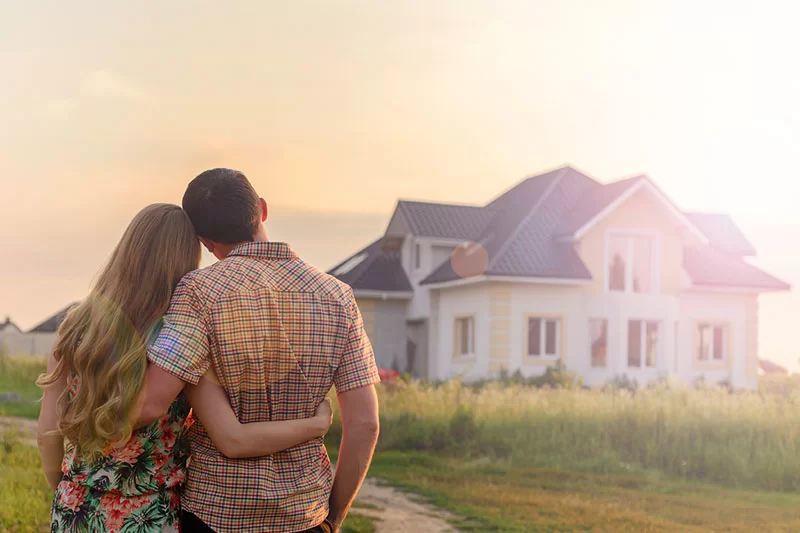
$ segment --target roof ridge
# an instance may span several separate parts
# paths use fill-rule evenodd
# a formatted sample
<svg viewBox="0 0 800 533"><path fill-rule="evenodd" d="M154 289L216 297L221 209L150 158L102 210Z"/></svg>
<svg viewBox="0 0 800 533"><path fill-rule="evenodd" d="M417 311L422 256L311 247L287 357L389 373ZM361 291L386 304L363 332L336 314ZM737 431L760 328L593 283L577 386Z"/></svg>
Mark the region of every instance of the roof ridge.
<svg viewBox="0 0 800 533"><path fill-rule="evenodd" d="M436 206L455 207L473 208L480 209L484 208L485 206L478 204L463 203L441 202L426 200L398 199L398 204L419 204Z"/></svg>
<svg viewBox="0 0 800 533"><path fill-rule="evenodd" d="M499 257L503 256L510 246L521 230L538 210L543 203L550 195L558 184L562 181L563 177L569 172L570 166L564 166L561 171L538 200L528 213L519 223L504 242L495 255L489 262L485 272L491 271Z"/></svg>

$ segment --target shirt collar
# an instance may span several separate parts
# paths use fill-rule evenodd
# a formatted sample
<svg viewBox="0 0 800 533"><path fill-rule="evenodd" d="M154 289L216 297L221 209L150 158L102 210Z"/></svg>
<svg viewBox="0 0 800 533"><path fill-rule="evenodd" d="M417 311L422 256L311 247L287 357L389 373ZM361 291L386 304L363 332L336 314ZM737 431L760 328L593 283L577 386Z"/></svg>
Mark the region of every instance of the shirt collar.
<svg viewBox="0 0 800 533"><path fill-rule="evenodd" d="M256 257L274 260L295 260L299 258L287 243L259 241L245 243L237 246L229 253L227 257L242 256Z"/></svg>

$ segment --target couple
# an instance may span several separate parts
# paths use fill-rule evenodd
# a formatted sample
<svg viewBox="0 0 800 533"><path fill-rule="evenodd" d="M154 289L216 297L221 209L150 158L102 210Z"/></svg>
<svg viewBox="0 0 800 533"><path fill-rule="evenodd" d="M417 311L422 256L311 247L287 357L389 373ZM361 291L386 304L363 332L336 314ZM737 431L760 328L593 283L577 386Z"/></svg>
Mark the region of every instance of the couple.
<svg viewBox="0 0 800 533"><path fill-rule="evenodd" d="M51 514L51 532L129 532L338 532L368 469L378 436L378 408L374 385L379 379L372 350L350 287L302 262L288 245L267 240L267 205L240 171L214 168L199 175L190 183L183 198L183 208L160 203L145 208L132 221L85 301L72 310L64 321L46 373L38 382L44 389L39 426L39 446L48 482L55 492ZM344 430L335 475L322 440L333 417L326 396L335 385ZM221 261L199 271L200 242Z"/></svg>

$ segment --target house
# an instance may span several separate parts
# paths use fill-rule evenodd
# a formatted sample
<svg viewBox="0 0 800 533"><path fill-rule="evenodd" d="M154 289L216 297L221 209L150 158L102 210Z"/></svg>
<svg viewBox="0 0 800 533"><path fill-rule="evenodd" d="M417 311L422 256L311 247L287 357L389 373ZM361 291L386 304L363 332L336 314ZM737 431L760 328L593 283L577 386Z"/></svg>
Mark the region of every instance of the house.
<svg viewBox="0 0 800 533"><path fill-rule="evenodd" d="M24 335L18 326L8 317L6 317L4 322L0 322L0 353L11 354L15 354L19 353L24 344Z"/></svg>
<svg viewBox="0 0 800 533"><path fill-rule="evenodd" d="M589 385L600 385L623 374L643 385L666 376L692 382L701 377L708 383L726 381L738 388L755 388L758 374L758 297L761 292L790 290L787 284L750 264L747 259L756 254L752 245L728 215L684 212L646 175L603 184L568 165L527 179L483 207L408 201L399 201L383 236L333 268L329 273L352 286L380 365L432 380L477 380L519 370L524 376L536 376L560 360Z"/></svg>
<svg viewBox="0 0 800 533"><path fill-rule="evenodd" d="M52 351L55 345L58 328L68 312L75 304L71 304L48 318L24 334L24 348L16 353L38 357L47 357Z"/></svg>

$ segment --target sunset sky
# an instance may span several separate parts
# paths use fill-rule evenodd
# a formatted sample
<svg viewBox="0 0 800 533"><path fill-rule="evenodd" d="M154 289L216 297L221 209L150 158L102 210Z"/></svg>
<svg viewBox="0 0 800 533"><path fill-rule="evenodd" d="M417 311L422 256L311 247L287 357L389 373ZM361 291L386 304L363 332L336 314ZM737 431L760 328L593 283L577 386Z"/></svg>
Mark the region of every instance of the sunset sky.
<svg viewBox="0 0 800 533"><path fill-rule="evenodd" d="M800 32L796 31L797 10L790 2L499 0L308 1L218 2L0 2L0 254L0 318L9 315L25 329L82 296L131 217L146 203L179 201L187 181L206 168L225 165L243 170L271 205L270 237L290 241L307 260L325 269L382 233L397 197L482 204L524 177L568 162L604 181L646 171L682 208L731 213L759 248L758 265L799 287L796 293L762 298L762 356L793 366L799 354L792 331L800 308L800 188L795 161L800 139Z"/></svg>

